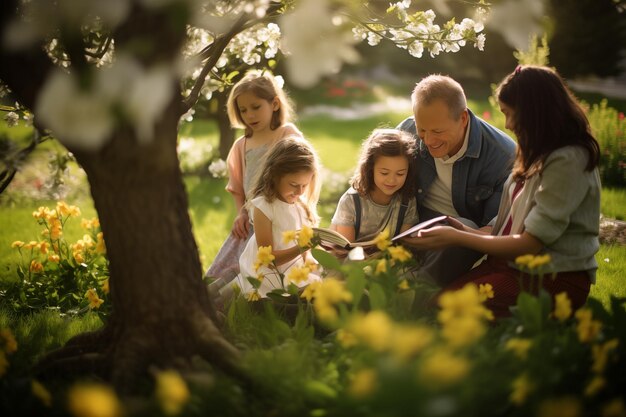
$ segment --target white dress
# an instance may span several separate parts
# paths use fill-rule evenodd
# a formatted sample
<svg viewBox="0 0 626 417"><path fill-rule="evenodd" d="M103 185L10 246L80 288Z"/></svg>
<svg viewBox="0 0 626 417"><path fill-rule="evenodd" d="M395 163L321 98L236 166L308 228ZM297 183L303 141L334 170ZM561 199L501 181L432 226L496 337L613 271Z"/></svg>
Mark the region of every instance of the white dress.
<svg viewBox="0 0 626 417"><path fill-rule="evenodd" d="M304 261L301 255L279 266L278 269L284 276L282 283L276 271L267 267L261 267L258 272L254 270L254 265L257 259L258 247L255 233L248 241L240 259L240 273L233 282L241 288L242 294L246 295L253 291L253 287L246 278L251 277L256 278L260 273L264 275L259 291L260 297L266 297L267 292L277 289L286 288L288 284L286 278L292 268L303 266ZM312 226L306 215L304 207L300 204L290 204L277 199L270 203L263 197L257 197L251 200L252 206L260 209L272 223L272 232L273 250L283 250L294 246L296 242L283 243L282 232L300 230L304 225ZM313 282L322 279L317 273L310 273L308 279L296 284L301 288Z"/></svg>

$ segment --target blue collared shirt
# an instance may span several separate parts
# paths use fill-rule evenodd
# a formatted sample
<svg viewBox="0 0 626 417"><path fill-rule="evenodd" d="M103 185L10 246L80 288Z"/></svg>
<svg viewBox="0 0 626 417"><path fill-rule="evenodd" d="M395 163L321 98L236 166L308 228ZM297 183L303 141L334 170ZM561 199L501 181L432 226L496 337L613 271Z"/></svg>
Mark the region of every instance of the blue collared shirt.
<svg viewBox="0 0 626 417"><path fill-rule="evenodd" d="M469 142L465 154L454 163L452 178L452 202L459 216L472 220L480 227L490 222L497 214L504 183L510 173L515 156L516 144L507 134L489 124L476 116L468 109L469 119ZM423 141L417 136L414 117L408 117L396 127L413 134L418 142L418 148L416 152L417 170L417 201L418 209L422 208L428 190L437 176L434 160ZM420 221L426 219L420 213Z"/></svg>

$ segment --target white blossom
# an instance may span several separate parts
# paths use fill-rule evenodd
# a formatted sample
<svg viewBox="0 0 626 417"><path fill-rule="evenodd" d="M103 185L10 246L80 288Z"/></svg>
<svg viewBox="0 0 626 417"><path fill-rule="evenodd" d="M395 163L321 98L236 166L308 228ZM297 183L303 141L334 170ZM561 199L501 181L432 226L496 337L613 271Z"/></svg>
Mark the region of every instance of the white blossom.
<svg viewBox="0 0 626 417"><path fill-rule="evenodd" d="M424 50L424 46L422 42L416 41L414 41L409 45L408 50L409 54L417 58L421 58Z"/></svg>
<svg viewBox="0 0 626 417"><path fill-rule="evenodd" d="M481 33L481 34L478 35L476 40L475 47L482 51L484 50L485 40L485 35Z"/></svg>
<svg viewBox="0 0 626 417"><path fill-rule="evenodd" d="M209 166L209 171L214 178L224 178L227 174L227 165L225 161L221 159L220 159L213 161Z"/></svg>
<svg viewBox="0 0 626 417"><path fill-rule="evenodd" d="M114 119L110 107L110 103L90 91L80 89L76 77L59 69L52 72L48 78L36 102L35 109L38 118L44 126L51 129L53 133L61 142L69 147L79 147L86 150L97 150L102 147L113 131L114 125Z"/></svg>
<svg viewBox="0 0 626 417"><path fill-rule="evenodd" d="M280 21L284 34L282 46L283 50L289 54L286 65L291 81L298 86L304 88L313 86L324 75L338 72L344 62L353 63L357 61L358 55L353 46L354 38L340 28L332 24L332 17L326 0L302 0L294 11L282 16Z"/></svg>
<svg viewBox="0 0 626 417"><path fill-rule="evenodd" d="M12 127L17 126L17 125L19 121L19 115L12 111L5 115L4 119L8 127Z"/></svg>
<svg viewBox="0 0 626 417"><path fill-rule="evenodd" d="M375 46L379 44L383 37L373 32L369 32L367 36L368 44L371 46Z"/></svg>

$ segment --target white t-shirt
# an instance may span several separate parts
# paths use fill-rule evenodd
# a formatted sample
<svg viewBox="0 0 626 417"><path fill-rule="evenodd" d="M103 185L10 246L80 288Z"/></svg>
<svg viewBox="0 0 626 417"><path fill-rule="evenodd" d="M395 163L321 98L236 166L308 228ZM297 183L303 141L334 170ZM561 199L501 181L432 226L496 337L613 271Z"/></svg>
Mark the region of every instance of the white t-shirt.
<svg viewBox="0 0 626 417"><path fill-rule="evenodd" d="M442 158L433 158L435 163L437 174L436 178L431 185L424 200L424 207L446 215L457 217L459 216L452 202L452 178L454 163L464 155L467 149L470 129L469 123L468 125L462 146L458 152L451 157L445 156Z"/></svg>

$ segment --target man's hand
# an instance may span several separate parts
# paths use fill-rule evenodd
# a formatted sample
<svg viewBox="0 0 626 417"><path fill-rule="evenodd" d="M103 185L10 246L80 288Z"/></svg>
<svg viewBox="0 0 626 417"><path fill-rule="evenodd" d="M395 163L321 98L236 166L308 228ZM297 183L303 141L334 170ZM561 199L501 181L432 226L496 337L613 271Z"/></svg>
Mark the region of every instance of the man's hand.
<svg viewBox="0 0 626 417"><path fill-rule="evenodd" d="M410 237L402 239L403 242L417 249L442 249L454 245L460 230L452 226L436 226L431 228L422 230L418 232L416 237ZM462 223L455 221L454 226L457 223L462 226Z"/></svg>

